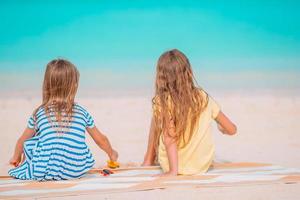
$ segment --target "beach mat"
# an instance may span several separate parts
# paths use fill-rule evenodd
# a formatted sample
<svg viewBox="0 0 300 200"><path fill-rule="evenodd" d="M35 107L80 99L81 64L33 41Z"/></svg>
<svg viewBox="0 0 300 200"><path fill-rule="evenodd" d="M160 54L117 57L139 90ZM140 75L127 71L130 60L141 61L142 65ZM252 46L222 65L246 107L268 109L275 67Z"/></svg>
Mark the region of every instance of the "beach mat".
<svg viewBox="0 0 300 200"><path fill-rule="evenodd" d="M100 169L91 169L88 174L82 178L74 180L60 181L51 181L43 182L19 180L4 176L0 177L0 199L43 198L49 197L53 198L57 197L85 195L91 194L123 192L140 191L171 188L182 188L227 187L232 187L246 185L272 184L277 183L291 184L300 182L300 169L289 168L268 164L246 162L248 163L215 163L207 173L199 175L170 177L160 178L153 176L161 173L160 167L131 167L121 168L114 170L114 174L107 176L100 175Z"/></svg>

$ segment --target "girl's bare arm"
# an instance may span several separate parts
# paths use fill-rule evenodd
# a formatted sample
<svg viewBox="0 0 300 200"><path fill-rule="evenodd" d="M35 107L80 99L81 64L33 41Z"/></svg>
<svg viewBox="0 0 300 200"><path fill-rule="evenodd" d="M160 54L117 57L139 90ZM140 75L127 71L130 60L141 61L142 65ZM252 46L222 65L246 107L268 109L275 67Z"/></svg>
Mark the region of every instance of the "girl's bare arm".
<svg viewBox="0 0 300 200"><path fill-rule="evenodd" d="M237 130L237 128L235 124L221 111L220 111L218 115L215 120L216 120L217 124L218 122L218 127L219 129L223 134L232 135L236 134Z"/></svg>
<svg viewBox="0 0 300 200"><path fill-rule="evenodd" d="M162 176L176 176L178 173L178 155L177 142L175 138L175 128L174 124L172 120L170 120L167 127L168 132L167 132L163 134L163 141L166 148L168 159L169 167L169 171L161 175Z"/></svg>
<svg viewBox="0 0 300 200"><path fill-rule="evenodd" d="M169 171L159 176L168 176L177 175L178 173L178 160L177 143L175 139L174 138L175 134L174 125L172 121L171 119L168 126L168 132L163 135L163 141L166 148L169 164ZM153 118L152 117L150 130L149 134L148 145L147 151L144 158L143 166L147 166L152 165L154 164L154 160L156 156L154 140L155 122Z"/></svg>
<svg viewBox="0 0 300 200"><path fill-rule="evenodd" d="M21 136L17 141L15 148L14 153L12 157L9 162L10 164L15 166L15 167L21 164L22 157L23 151L23 146L25 141L30 138L35 134L35 132L34 130L29 128L25 128L22 135Z"/></svg>
<svg viewBox="0 0 300 200"><path fill-rule="evenodd" d="M154 140L155 122L153 118L152 117L151 124L149 134L148 140L148 144L147 151L144 157L144 160L142 166L149 166L154 165L154 161L156 156Z"/></svg>
<svg viewBox="0 0 300 200"><path fill-rule="evenodd" d="M110 160L115 161L117 161L118 157L118 153L113 149L108 139L104 134L99 131L97 127L94 126L93 128L87 128L88 133L90 134L92 138L95 142L102 150L106 152L110 159Z"/></svg>

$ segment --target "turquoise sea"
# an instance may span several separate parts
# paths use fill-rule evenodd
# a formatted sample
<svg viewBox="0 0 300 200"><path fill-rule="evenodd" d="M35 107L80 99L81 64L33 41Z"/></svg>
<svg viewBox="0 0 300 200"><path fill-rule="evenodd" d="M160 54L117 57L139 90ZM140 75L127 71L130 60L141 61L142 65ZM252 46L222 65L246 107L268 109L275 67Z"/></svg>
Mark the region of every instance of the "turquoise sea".
<svg viewBox="0 0 300 200"><path fill-rule="evenodd" d="M204 88L213 89L279 89L300 89L300 1L293 0L245 1L239 0L220 1L164 0L142 1L113 1L91 0L83 1L51 0L39 1L35 0L21 1L13 0L9 1L1 0L0 5L0 73L0 94L14 92L39 91L41 87L44 69L47 62L54 58L61 57L69 59L78 67L81 73L81 90L101 91L110 90L114 91L145 90L152 90L156 63L160 54L169 49L176 48L183 51L189 58L194 69L198 83Z"/></svg>

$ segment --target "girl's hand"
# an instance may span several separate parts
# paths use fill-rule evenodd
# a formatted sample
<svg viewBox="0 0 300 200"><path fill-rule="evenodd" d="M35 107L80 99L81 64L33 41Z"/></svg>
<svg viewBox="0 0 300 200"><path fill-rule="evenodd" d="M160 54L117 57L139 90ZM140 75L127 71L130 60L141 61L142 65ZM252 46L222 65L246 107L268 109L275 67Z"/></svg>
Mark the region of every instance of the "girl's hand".
<svg viewBox="0 0 300 200"><path fill-rule="evenodd" d="M144 161L141 166L153 166L155 164L153 162L149 161Z"/></svg>
<svg viewBox="0 0 300 200"><path fill-rule="evenodd" d="M170 171L166 172L162 174L155 175L155 177L168 177L177 176L178 174L178 173L173 171Z"/></svg>
<svg viewBox="0 0 300 200"><path fill-rule="evenodd" d="M113 149L112 150L112 151L110 155L109 156L110 160L113 161L117 161L118 157L118 152Z"/></svg>
<svg viewBox="0 0 300 200"><path fill-rule="evenodd" d="M220 132L223 132L221 133L226 134L226 132L224 128L218 123L217 122L217 126Z"/></svg>
<svg viewBox="0 0 300 200"><path fill-rule="evenodd" d="M15 155L10 159L9 164L14 166L15 167L19 166L22 160L22 155L17 156Z"/></svg>

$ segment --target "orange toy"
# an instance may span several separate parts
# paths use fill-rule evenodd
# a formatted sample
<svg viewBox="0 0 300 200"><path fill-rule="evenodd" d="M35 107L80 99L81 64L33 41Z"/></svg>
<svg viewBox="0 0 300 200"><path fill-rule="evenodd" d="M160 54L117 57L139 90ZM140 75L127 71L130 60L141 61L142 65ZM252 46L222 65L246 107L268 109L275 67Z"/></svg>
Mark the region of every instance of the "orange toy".
<svg viewBox="0 0 300 200"><path fill-rule="evenodd" d="M117 161L113 161L109 160L108 162L107 160L107 166L110 168L114 169L119 167L119 163Z"/></svg>

